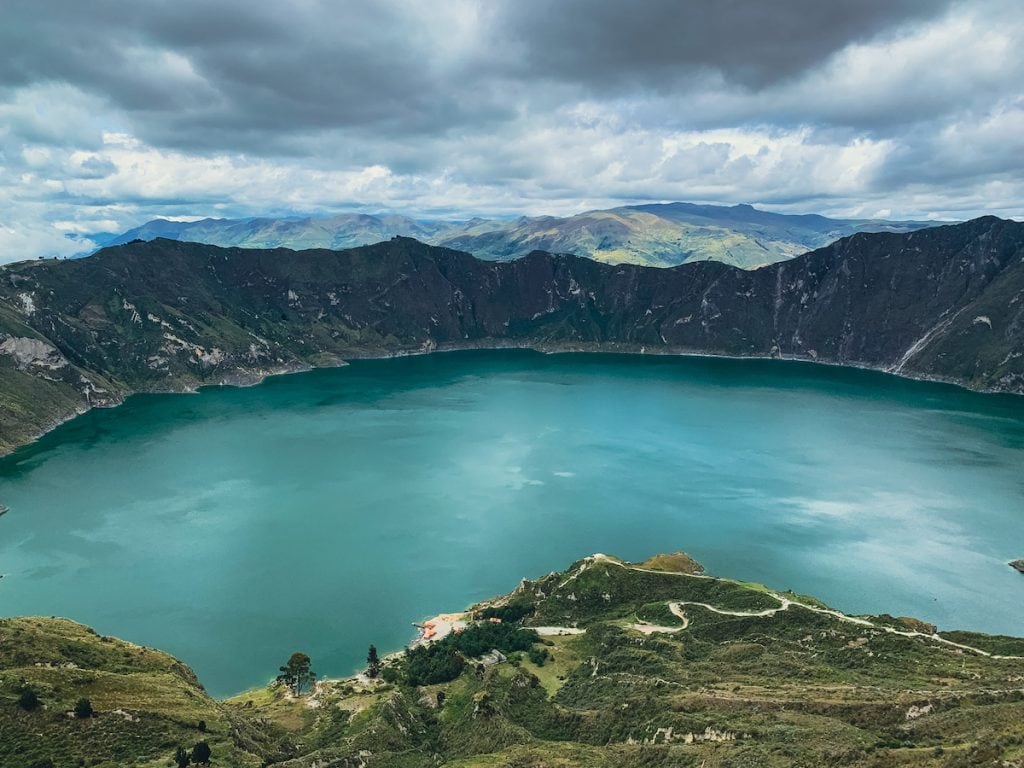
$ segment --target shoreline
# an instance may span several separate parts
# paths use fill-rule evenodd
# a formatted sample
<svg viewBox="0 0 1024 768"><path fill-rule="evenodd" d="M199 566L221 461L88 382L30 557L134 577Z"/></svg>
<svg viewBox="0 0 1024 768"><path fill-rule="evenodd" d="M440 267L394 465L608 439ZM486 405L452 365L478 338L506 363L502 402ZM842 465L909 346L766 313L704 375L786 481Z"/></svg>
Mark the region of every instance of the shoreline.
<svg viewBox="0 0 1024 768"><path fill-rule="evenodd" d="M400 648L378 653L383 667L399 658L409 649L430 644L443 639L450 633L460 631L470 624L466 618L476 606L488 604L503 596L496 596L487 600L472 604L463 611L441 613L418 621L411 622L411 625L418 628L417 636ZM370 685L377 688L386 683L381 676L371 680L365 674L365 667L348 675L317 678L309 698L314 698L315 686L322 684L336 685L343 684ZM226 702L270 688L276 682L275 678L269 678L266 683L223 696L213 696L218 702ZM428 636L424 630L428 627L435 627L441 625L436 632Z"/></svg>
<svg viewBox="0 0 1024 768"><path fill-rule="evenodd" d="M591 564L605 562L628 570L651 574L740 585L767 593L780 602L779 606L762 610L746 611L719 608L705 603L669 603L670 610L685 622L680 626L666 627L643 622L624 625L644 634L682 631L690 625L690 618L679 613L680 606L692 604L723 615L751 617L768 617L793 606L886 633L916 638L980 656L998 659L1024 659L1024 656L1006 656L952 639L947 636L963 633L982 637L1024 639L1021 635L960 628L944 629L915 617L903 618L929 628L925 631L906 625L901 629L891 625L893 619L882 605L877 612L848 612L812 597L808 598L791 590L781 591L768 585L708 573L702 569L698 573L647 567L647 562L631 562L601 553L581 557L582 568L568 577L570 581ZM519 592L524 584L569 572L552 571L533 579L524 577L514 589L468 604L463 610L443 612L409 623L420 630L400 648L384 651L378 649L382 667L395 662L408 650L429 645L484 619L474 617L475 612L491 606L502 605ZM285 690L284 698L307 702L309 707L317 708L318 685L350 685L362 687L366 693L391 684L381 676L371 679L366 676L365 667L361 666L347 674L319 677L306 695L295 696ZM219 703L231 703L275 689L276 678L270 677L263 682L229 693L207 694ZM586 630L573 625L553 626L529 626L544 637L585 635ZM116 635L117 640L137 649L158 651L169 655L198 676L190 662L159 646L145 645ZM93 633L98 632L93 627L68 616L1 616L5 619L60 619L85 627ZM423 630L430 626L438 630L428 636Z"/></svg>
<svg viewBox="0 0 1024 768"><path fill-rule="evenodd" d="M882 374L900 380L946 385L971 394L1024 397L1024 391L972 387L963 381L949 377L900 371L867 363L852 361L841 362L797 355L736 355L670 347L648 348L644 345L615 342L597 342L581 344L558 343L514 342L500 343L493 339L485 343L449 342L394 351L374 350L336 358L335 362L315 365L307 363L288 365L259 372L239 369L225 374L221 380L207 383L184 383L180 386L156 389L128 390L118 393L117 401L107 405L88 405L64 416L54 419L31 437L10 447L0 447L0 459L4 459L33 444L64 424L97 409L117 408L133 395L198 394L204 389L219 387L247 388L257 386L274 377L347 367L351 362L380 360L472 351L505 351L512 350L531 351L544 355L576 354L589 355L632 355L657 357L794 362L834 368L867 371Z"/></svg>
<svg viewBox="0 0 1024 768"><path fill-rule="evenodd" d="M884 613L850 613L822 602L802 602L805 598L789 590L781 591L763 584L755 584L780 602L779 607L750 612L722 609L703 603L692 603L723 615L758 617L768 617L794 606L816 613L835 617L844 622L872 628L884 633L919 639L976 655L1000 659L1017 659L1022 657L1001 655L951 640L943 635L960 632L991 637L1017 637L967 629L941 629L933 624L928 632L912 629L899 629L871 620L893 618ZM485 607L501 604L518 591L520 586L511 591L470 604L462 611L441 613L410 624L419 629L417 636L401 648L380 653L382 667L397 660L408 650L440 641L450 633L460 631L473 622L474 612ZM632 571L737 584L749 584L729 577L709 574L702 570L696 573L650 569L639 563L624 561L598 552L580 559L583 563L607 562ZM369 686L371 690L390 684L380 676L373 679L366 677L364 667L348 675L318 678L307 698L311 707L318 707L316 686L321 684ZM641 622L625 626L646 635L661 632L673 633L685 630L691 621L681 610L683 603L669 603L670 611L684 621L682 625L667 627ZM532 626L542 637L574 636L587 632L572 626ZM265 683L236 693L212 698L226 702L269 689L276 681L272 678ZM429 627L439 627L436 634L426 635L424 630ZM928 622L912 617L905 617L927 626ZM533 580L524 578L519 584ZM302 699L286 693L289 698Z"/></svg>

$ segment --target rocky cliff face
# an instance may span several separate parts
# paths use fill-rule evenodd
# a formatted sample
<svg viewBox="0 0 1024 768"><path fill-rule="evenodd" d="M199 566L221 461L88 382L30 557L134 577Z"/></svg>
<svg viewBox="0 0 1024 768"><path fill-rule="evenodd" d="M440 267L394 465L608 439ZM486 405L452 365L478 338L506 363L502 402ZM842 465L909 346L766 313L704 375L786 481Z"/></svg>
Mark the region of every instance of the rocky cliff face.
<svg viewBox="0 0 1024 768"><path fill-rule="evenodd" d="M113 404L132 391L174 391L217 382L250 383L269 373L332 364L348 358L473 346L495 346L785 357L886 370L903 375L952 381L979 390L1024 393L1024 223L987 218L905 234L858 234L792 260L749 272L711 261L665 269L605 264L578 257L537 252L509 263L484 262L462 252L428 246L406 237L346 251L241 250L160 239L110 248L79 261L23 263L0 269L0 448L7 450L88 406Z"/></svg>

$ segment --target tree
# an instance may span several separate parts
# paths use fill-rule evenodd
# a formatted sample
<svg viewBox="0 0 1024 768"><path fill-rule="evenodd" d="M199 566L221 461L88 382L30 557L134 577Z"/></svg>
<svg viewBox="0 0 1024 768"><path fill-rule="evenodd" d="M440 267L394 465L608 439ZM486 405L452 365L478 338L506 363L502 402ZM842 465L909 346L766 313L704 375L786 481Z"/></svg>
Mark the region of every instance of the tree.
<svg viewBox="0 0 1024 768"><path fill-rule="evenodd" d="M543 666L549 657L549 654L546 648L540 647L532 647L527 653L531 662L538 666Z"/></svg>
<svg viewBox="0 0 1024 768"><path fill-rule="evenodd" d="M86 719L90 718L94 715L94 711L90 701L88 698L80 698L77 702L74 708L74 714L77 719Z"/></svg>
<svg viewBox="0 0 1024 768"><path fill-rule="evenodd" d="M212 754L212 750L205 740L197 743L193 748L191 755L191 761L197 764L204 765L209 764Z"/></svg>
<svg viewBox="0 0 1024 768"><path fill-rule="evenodd" d="M311 659L306 653L297 652L292 654L287 664L281 667L277 680L287 685L295 695L299 695L304 687L312 684L316 677L311 668Z"/></svg>
<svg viewBox="0 0 1024 768"><path fill-rule="evenodd" d="M380 673L382 665L375 646L371 644L369 648L367 660L368 665L367 674L369 678L377 678Z"/></svg>
<svg viewBox="0 0 1024 768"><path fill-rule="evenodd" d="M35 692L30 687L26 687L22 690L18 700L18 706L25 711L33 711L40 707L41 703Z"/></svg>
<svg viewBox="0 0 1024 768"><path fill-rule="evenodd" d="M176 750L174 758L177 768L187 768L191 762L190 756L184 747L179 745Z"/></svg>
<svg viewBox="0 0 1024 768"><path fill-rule="evenodd" d="M418 646L406 649L404 664L406 680L410 685L416 686L429 685L451 681L458 677L465 665L462 655L449 644L439 642L429 646Z"/></svg>

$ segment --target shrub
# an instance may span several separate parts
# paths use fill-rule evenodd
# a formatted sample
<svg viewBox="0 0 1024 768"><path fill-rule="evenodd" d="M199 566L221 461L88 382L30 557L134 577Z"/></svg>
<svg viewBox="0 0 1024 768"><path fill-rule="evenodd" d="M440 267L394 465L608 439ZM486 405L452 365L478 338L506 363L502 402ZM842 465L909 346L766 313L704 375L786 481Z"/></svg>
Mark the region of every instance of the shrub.
<svg viewBox="0 0 1024 768"><path fill-rule="evenodd" d="M549 657L549 653L545 647L533 647L528 652L528 657L531 662L538 666L543 666Z"/></svg>
<svg viewBox="0 0 1024 768"><path fill-rule="evenodd" d="M211 749L206 741L200 741L193 747L191 755L191 760L193 763L202 765L209 764L212 753Z"/></svg>
<svg viewBox="0 0 1024 768"><path fill-rule="evenodd" d="M26 711L34 711L40 707L41 703L36 693L30 687L25 687L20 694L17 702L19 707Z"/></svg>
<svg viewBox="0 0 1024 768"><path fill-rule="evenodd" d="M94 711L90 701L88 698L81 698L76 702L74 709L74 716L78 719L87 719L93 717Z"/></svg>

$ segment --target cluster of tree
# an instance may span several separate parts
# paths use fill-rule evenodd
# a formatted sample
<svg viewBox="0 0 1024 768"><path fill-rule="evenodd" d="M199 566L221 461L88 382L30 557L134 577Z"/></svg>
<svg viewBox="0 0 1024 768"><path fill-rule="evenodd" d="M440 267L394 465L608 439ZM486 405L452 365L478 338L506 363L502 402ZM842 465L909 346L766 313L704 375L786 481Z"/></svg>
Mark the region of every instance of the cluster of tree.
<svg viewBox="0 0 1024 768"><path fill-rule="evenodd" d="M407 649L404 658L404 671L406 682L412 685L427 685L451 681L460 675L465 665L465 659L479 657L495 649L507 653L530 650L539 637L534 630L520 628L509 624L487 622L473 625L459 633L453 633L432 644Z"/></svg>
<svg viewBox="0 0 1024 768"><path fill-rule="evenodd" d="M292 654L289 660L285 666L280 667L280 674L276 677L277 681L283 683L289 687L294 695L299 695L304 688L312 685L316 678L316 673L312 671L310 658L306 653L297 652Z"/></svg>
<svg viewBox="0 0 1024 768"><path fill-rule="evenodd" d="M533 629L526 629L504 623L484 622L472 625L461 632L450 634L434 645L449 644L468 658L475 658L496 649L504 653L527 651L540 639Z"/></svg>
<svg viewBox="0 0 1024 768"><path fill-rule="evenodd" d="M378 652L375 646L371 644L369 647L367 659L367 676L372 679L377 678L381 671L382 667L382 663L379 657Z"/></svg>
<svg viewBox="0 0 1024 768"><path fill-rule="evenodd" d="M212 751L208 743L204 740L195 744L191 751L186 750L183 746L178 746L174 758L177 768L186 768L190 765L209 765L212 757Z"/></svg>
<svg viewBox="0 0 1024 768"><path fill-rule="evenodd" d="M536 609L532 603L528 602L512 602L501 606L489 606L478 612L478 616L483 619L498 618L504 623L518 623L528 616L532 615Z"/></svg>
<svg viewBox="0 0 1024 768"><path fill-rule="evenodd" d="M43 705L38 696L31 687L26 685L22 688L17 701L18 706L23 710L27 712L34 711ZM93 717L95 714L89 698L81 698L76 703L73 709L74 717L78 719L87 719Z"/></svg>
<svg viewBox="0 0 1024 768"><path fill-rule="evenodd" d="M460 675L466 663L464 657L454 648L441 642L427 646L417 646L406 650L404 661L404 672L407 684L417 686L447 682L456 678Z"/></svg>

